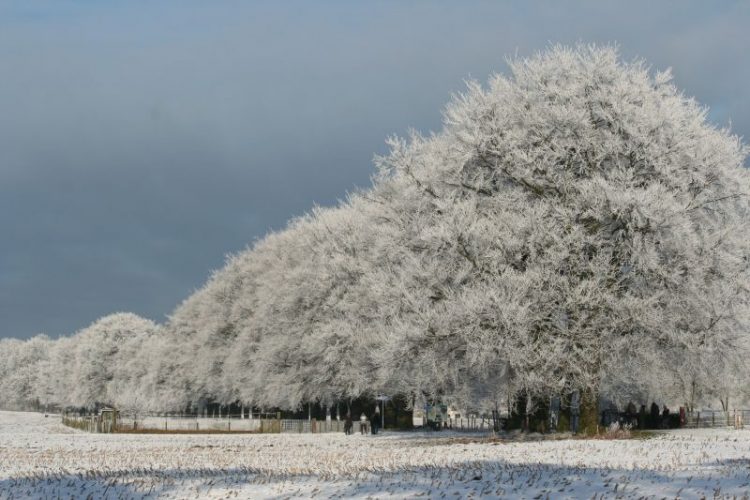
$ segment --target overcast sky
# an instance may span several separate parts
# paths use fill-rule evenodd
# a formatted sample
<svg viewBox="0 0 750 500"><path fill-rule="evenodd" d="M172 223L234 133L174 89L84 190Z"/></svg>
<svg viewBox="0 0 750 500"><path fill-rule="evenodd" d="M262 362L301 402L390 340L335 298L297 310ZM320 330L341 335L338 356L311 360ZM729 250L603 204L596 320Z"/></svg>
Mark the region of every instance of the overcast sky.
<svg viewBox="0 0 750 500"><path fill-rule="evenodd" d="M110 312L131 311L159 322L223 263L225 254L238 251L316 204L331 205L357 186L369 186L373 154L384 151L383 141L389 134L440 129L440 110L468 76L483 80L491 73L504 71L504 55L529 55L553 42L617 42L625 58L640 56L657 68L673 67L677 84L711 108L710 119L750 137L750 2L601 2L273 2L0 0L0 336L25 338L35 334L68 335Z"/></svg>

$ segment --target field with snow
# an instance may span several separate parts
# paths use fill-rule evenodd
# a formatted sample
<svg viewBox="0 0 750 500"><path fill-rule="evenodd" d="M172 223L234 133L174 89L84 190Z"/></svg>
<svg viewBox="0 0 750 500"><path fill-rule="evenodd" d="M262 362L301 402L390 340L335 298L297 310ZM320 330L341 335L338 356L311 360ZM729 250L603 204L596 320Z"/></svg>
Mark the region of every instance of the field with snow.
<svg viewBox="0 0 750 500"><path fill-rule="evenodd" d="M478 442L475 437L451 434L391 433L375 436L331 434L305 435L180 435L90 434L64 428L56 417L45 418L36 413L0 412L0 498L149 498L368 497L461 497L590 498L596 495L623 498L655 498L748 497L750 493L750 431L720 430L674 431L646 440L569 440Z"/></svg>

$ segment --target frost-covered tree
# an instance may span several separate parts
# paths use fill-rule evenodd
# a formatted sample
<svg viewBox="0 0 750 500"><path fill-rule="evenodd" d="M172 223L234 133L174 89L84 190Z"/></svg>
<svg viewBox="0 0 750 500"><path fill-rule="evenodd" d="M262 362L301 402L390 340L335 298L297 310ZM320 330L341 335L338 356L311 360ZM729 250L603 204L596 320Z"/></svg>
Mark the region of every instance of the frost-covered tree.
<svg viewBox="0 0 750 500"><path fill-rule="evenodd" d="M45 373L44 384L39 390L48 394L52 393L53 406L62 407L73 405L72 400L73 388L78 384L73 375L73 371L75 366L76 344L76 338L72 336L70 337L61 337L53 341L50 351L49 364L46 368Z"/></svg>
<svg viewBox="0 0 750 500"><path fill-rule="evenodd" d="M371 267L372 247L377 236L376 228L362 211L362 201L355 198L335 209L316 210L307 217L297 220L281 235L264 243L257 253L271 253L265 258L278 260L269 265L257 290L259 295L251 321L243 325L240 344L252 338L250 355L244 359L264 376L255 378L256 393L277 396L277 400L265 399L265 404L296 407L305 402L320 402L325 405L376 391L379 383L371 355L376 345L366 331L369 296L362 293L362 278Z"/></svg>
<svg viewBox="0 0 750 500"><path fill-rule="evenodd" d="M734 307L721 305L721 290L736 293L738 307L746 306L748 240L729 236L747 234L748 176L742 164L747 151L736 137L707 123L705 109L676 89L668 73L651 74L642 62L621 63L614 48L556 47L532 58L508 61L512 76L494 76L486 89L472 81L467 92L456 97L446 110L444 131L427 138L415 135L409 141L393 140L391 154L380 160L381 169L406 187L410 199L398 215L413 232L415 263L412 279L423 286L416 295L416 314L409 314L406 335L394 336L394 352L411 350L424 358L422 367L449 392L478 373L496 371L500 382L533 394L582 389L590 426L603 377L610 366L628 366L648 377L657 373L644 362L657 352L659 365L673 364L676 349L699 358L709 352L728 357L743 330ZM432 369L438 360L445 361L445 370Z"/></svg>
<svg viewBox="0 0 750 500"><path fill-rule="evenodd" d="M151 350L151 339L157 331L157 327L153 322L128 313L119 313L104 317L72 336L53 340L42 334L26 341L14 340L0 340L0 406L8 408L41 408L74 406L92 407L98 404L120 404L127 398L129 402L137 394L139 399L145 399L149 396L144 391L143 382L148 374L152 358L149 354Z"/></svg>
<svg viewBox="0 0 750 500"><path fill-rule="evenodd" d="M54 397L51 390L47 389L49 381L49 374L45 372L49 365L51 342L47 335L37 335L26 341L21 341L13 339L3 339L0 343L0 403L4 407L15 409L37 409L46 405L53 403Z"/></svg>
<svg viewBox="0 0 750 500"><path fill-rule="evenodd" d="M126 365L132 361L131 357L136 350L138 341L151 337L157 327L153 322L131 313L117 313L101 318L75 335L75 360L72 372L73 384L70 402L74 406L93 407L99 404L114 404L119 396L118 391L124 390L124 384L138 382L130 380L131 375L127 373Z"/></svg>
<svg viewBox="0 0 750 500"><path fill-rule="evenodd" d="M107 402L126 412L136 415L145 411L154 409L161 410L158 406L154 407L153 400L154 395L151 377L151 368L157 364L156 356L162 353L156 348L156 340L161 332L159 327L151 321L134 315L129 314L120 319L123 336L118 349L111 359L112 367L111 376L106 385ZM133 333L128 335L127 330Z"/></svg>

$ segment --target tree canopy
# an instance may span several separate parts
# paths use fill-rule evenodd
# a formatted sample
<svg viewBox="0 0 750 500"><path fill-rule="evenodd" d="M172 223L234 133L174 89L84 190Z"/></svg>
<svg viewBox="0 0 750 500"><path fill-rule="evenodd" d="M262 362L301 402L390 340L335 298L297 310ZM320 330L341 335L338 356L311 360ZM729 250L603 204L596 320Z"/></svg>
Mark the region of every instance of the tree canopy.
<svg viewBox="0 0 750 500"><path fill-rule="evenodd" d="M295 408L306 402L331 402L381 392L436 398L474 408L488 407L522 393L535 398L581 390L623 399L644 393L689 403L739 394L750 376L741 358L748 353L748 224L750 183L744 163L748 150L737 136L708 122L707 110L674 86L669 72L653 72L641 61L623 62L613 47L554 46L537 56L508 60L509 74L492 76L486 86L473 81L444 110L444 128L437 133L389 139L390 153L377 159L372 188L351 194L335 208L317 208L234 256L160 326L132 315L111 315L69 338L0 341L0 401L15 405L34 400L64 405L103 402L148 409L181 409L201 399L266 407Z"/></svg>

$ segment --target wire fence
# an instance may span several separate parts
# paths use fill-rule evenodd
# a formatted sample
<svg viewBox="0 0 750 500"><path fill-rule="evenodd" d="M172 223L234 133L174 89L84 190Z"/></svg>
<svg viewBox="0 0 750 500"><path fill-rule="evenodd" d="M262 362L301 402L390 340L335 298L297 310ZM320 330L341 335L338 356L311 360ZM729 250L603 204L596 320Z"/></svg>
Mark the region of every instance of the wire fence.
<svg viewBox="0 0 750 500"><path fill-rule="evenodd" d="M96 415L62 414L62 423L69 427L89 432L99 433L153 431L168 432L218 432L273 433L326 433L345 432L345 424L344 420L290 419L282 419L279 414L227 415L221 418L190 415L163 415L121 416L117 411L107 411ZM750 410L740 409L731 411L711 410L703 410L686 413L685 420L681 426L687 428L710 428L733 427L739 429L744 428L745 423L750 424ZM481 418L450 418L439 424L439 428L462 432L487 432L493 429L492 419ZM363 423L356 419L350 432L361 433L363 425L365 433L369 432L370 421ZM428 428L426 420L421 427Z"/></svg>

